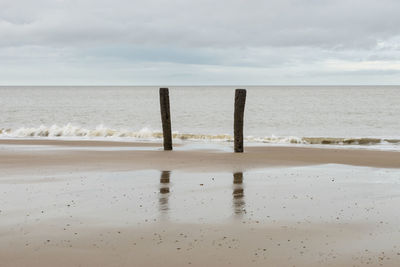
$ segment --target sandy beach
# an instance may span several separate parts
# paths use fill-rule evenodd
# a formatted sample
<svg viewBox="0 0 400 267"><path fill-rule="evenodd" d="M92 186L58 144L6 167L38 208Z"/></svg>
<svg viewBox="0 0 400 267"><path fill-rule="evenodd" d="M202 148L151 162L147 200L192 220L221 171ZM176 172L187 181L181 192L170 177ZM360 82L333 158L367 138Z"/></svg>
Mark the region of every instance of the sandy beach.
<svg viewBox="0 0 400 267"><path fill-rule="evenodd" d="M188 150L178 145L174 151L162 151L162 145L158 143L143 143L103 141L67 141L45 140L0 140L3 149L0 152L0 166L3 171L10 174L22 172L26 172L25 168L29 166L29 171L51 172L52 170L63 171L112 170L141 170L145 169L168 170L212 171L244 171L257 168L285 166L297 166L327 164L339 164L359 166L387 168L400 168L400 153L391 151L381 151L361 149L334 149L324 148L268 146L260 147L247 147L245 153L241 154L218 150L205 149L201 150Z"/></svg>
<svg viewBox="0 0 400 267"><path fill-rule="evenodd" d="M393 214L393 207L399 206L400 184L399 180L400 152L362 149L346 149L295 147L247 147L244 154L229 153L229 145L222 149L194 149L186 145L176 146L174 151L162 151L159 143L145 143L89 141L25 140L0 140L1 197L0 210L0 250L1 266L251 266L398 266L400 259L400 237L399 218Z"/></svg>
<svg viewBox="0 0 400 267"><path fill-rule="evenodd" d="M30 0L0 0L0 267L329 267L400 266L400 170L400 1L388 0L338 1L280 0L258 1L200 1L120 0L114 1Z"/></svg>

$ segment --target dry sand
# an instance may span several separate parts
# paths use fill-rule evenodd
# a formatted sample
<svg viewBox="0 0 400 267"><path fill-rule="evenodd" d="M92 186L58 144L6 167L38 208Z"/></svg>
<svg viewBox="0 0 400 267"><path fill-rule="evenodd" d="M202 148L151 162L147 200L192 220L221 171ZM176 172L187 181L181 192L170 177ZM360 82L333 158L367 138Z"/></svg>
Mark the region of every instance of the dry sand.
<svg viewBox="0 0 400 267"><path fill-rule="evenodd" d="M292 147L248 147L243 155L216 150L185 150L183 146L171 152L157 151L158 144L88 141L65 141L1 140L0 148L0 266L400 266L400 222L395 209L400 203L400 152L341 149Z"/></svg>

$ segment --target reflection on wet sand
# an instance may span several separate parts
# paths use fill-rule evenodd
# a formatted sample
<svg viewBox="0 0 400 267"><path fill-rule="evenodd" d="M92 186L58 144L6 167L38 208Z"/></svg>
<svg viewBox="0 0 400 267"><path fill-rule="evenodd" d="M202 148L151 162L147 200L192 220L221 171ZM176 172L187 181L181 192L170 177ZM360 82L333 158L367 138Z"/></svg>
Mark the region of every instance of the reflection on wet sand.
<svg viewBox="0 0 400 267"><path fill-rule="evenodd" d="M232 202L233 214L237 216L241 216L246 213L245 206L244 194L243 179L243 172L238 172L233 174L233 193L232 191L233 198ZM169 203L170 191L170 179L171 171L162 171L160 176L159 195L159 205L158 210L159 208L160 215L162 215L163 219L169 219L165 217L170 211Z"/></svg>
<svg viewBox="0 0 400 267"><path fill-rule="evenodd" d="M234 177L233 184L233 204L234 214L237 215L243 215L245 212L244 190L243 187L243 172L233 173L233 179Z"/></svg>
<svg viewBox="0 0 400 267"><path fill-rule="evenodd" d="M170 191L169 187L170 179L170 171L162 171L160 179L160 187L159 204L159 208L160 212L164 212L169 210L168 200Z"/></svg>

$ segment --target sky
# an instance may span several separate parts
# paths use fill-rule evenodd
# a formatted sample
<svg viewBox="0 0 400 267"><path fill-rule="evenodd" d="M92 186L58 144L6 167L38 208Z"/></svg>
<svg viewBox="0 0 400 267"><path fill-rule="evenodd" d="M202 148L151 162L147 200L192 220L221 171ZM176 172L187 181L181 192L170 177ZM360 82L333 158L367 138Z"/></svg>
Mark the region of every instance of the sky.
<svg viewBox="0 0 400 267"><path fill-rule="evenodd" d="M195 0L34 0L0 0L0 85L347 85L400 85L400 1L396 0Z"/></svg>

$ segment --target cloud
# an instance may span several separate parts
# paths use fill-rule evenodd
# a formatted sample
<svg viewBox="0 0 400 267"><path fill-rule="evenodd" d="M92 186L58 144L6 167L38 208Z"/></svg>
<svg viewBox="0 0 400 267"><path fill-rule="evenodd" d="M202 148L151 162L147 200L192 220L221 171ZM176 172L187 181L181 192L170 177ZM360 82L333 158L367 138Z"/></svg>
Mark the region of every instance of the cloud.
<svg viewBox="0 0 400 267"><path fill-rule="evenodd" d="M280 79L282 83L323 81L328 84L332 82L331 78L315 79L315 69L321 77L331 77L329 73L360 71L382 73L381 65L387 74L400 61L400 0L278 0L264 1L258 0L202 1L166 0L133 1L123 0L35 0L2 0L0 4L0 77L2 81L30 83L34 76L18 74L19 70L34 73L33 66L39 65L55 77L64 73L72 73L70 83L86 81L84 77L94 77L112 66L112 82L122 77L115 72L130 69L132 78L123 80L130 83L148 82L145 74L140 70L140 66L151 66L157 74L154 83L158 81L190 83L208 81L222 83L232 78L232 82L259 83ZM328 62L347 62L339 72ZM343 75L343 79L349 83L357 83L358 76L354 80L348 75ZM371 65L373 61L387 62L383 64ZM353 69L345 68L353 63ZM39 81L46 83L45 79Z"/></svg>
<svg viewBox="0 0 400 267"><path fill-rule="evenodd" d="M80 44L102 42L106 43L149 44L161 44L202 47L280 46L357 47L368 47L376 45L378 41L394 36L400 35L400 17L397 13L400 9L400 2L392 0L346 0L326 1L292 0L260 1L254 0L208 1L159 0L137 1L117 0L113 1L91 0L69 1L29 0L9 1L0 4L0 32L3 37L0 41L2 45L17 44L32 45L45 44Z"/></svg>

